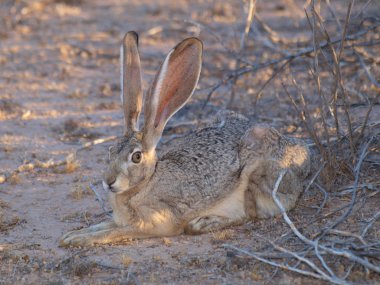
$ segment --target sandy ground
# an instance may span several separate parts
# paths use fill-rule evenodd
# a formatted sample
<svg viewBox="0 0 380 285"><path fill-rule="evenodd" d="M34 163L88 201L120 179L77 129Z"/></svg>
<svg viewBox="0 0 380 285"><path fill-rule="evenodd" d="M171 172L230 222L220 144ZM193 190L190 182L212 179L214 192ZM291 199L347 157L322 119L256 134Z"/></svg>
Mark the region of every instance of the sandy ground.
<svg viewBox="0 0 380 285"><path fill-rule="evenodd" d="M85 143L121 134L123 121L119 101L119 43L122 36L128 29L140 32L141 59L144 72L144 87L148 87L164 55L179 41L188 36L199 36L205 43L205 59L199 88L188 106L171 121L163 139L166 142L206 121L221 108L225 108L230 93L227 87L219 88L205 109L200 110L208 92L206 88L218 82L226 69L233 69L235 63L226 57L226 47L237 51L245 15L240 1L165 1L103 1L97 0L67 1L18 1L4 0L0 5L0 241L0 284L190 284L320 284L318 280L308 278L262 264L251 258L227 249L222 245L231 244L251 250L264 248L266 243L254 234L258 233L274 240L290 231L281 218L253 221L245 225L201 236L184 236L133 241L126 244L85 249L62 249L57 246L61 235L70 230L87 226L108 218L88 185L93 184L104 200L106 195L101 188L101 173L106 164L107 150L112 141L81 149ZM300 2L298 7L287 5L293 1L259 1L257 11L260 19L287 38L296 40L310 47L310 32ZM279 78L265 89L265 94L259 106L258 120L272 124L284 132L306 137L304 129L287 101ZM237 81L236 98L232 108L249 116L253 114L253 99L257 86L261 87L274 71L270 68L241 78ZM302 198L291 216L299 226L315 215L315 208L323 198L316 189ZM252 59L266 61L274 53L258 40L248 42L247 55ZM292 71L301 84L307 84L302 67L296 65L281 78L286 81ZM378 194L366 204L368 211L361 214L370 217L370 209L377 209L380 202ZM380 280L375 274L366 275L359 270L353 280ZM358 106L354 117L359 120L365 116L366 108ZM369 120L377 121L380 109L376 105ZM365 181L379 181L379 172L375 169L376 176L370 177ZM325 205L325 212L334 206L334 200ZM361 71L355 81L360 83L365 76ZM377 91L368 87L368 95L374 97ZM344 9L338 10L340 17L344 16ZM372 8L380 6L373 0ZM196 23L206 23L208 29ZM359 7L366 1L357 1ZM345 7L340 1L338 7Z"/></svg>

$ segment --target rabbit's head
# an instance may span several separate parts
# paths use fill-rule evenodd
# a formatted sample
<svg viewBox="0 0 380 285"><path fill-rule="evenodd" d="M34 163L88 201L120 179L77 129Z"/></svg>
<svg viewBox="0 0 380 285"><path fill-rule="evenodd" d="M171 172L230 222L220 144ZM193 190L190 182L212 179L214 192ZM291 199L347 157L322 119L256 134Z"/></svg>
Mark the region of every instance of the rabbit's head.
<svg viewBox="0 0 380 285"><path fill-rule="evenodd" d="M134 189L137 189L150 179L155 170L157 160L156 147L162 135L163 130L167 122L187 101L191 96L197 84L200 74L202 59L202 42L196 38L189 38L184 40L171 50L162 64L144 100L144 120L143 129L139 129L138 121L142 106L143 98L140 60L138 50L138 35L134 32L128 32L124 37L121 47L121 97L124 113L124 134L118 141L116 145L110 148L109 158L110 162L108 169L104 172L103 187L115 193L120 193Z"/></svg>

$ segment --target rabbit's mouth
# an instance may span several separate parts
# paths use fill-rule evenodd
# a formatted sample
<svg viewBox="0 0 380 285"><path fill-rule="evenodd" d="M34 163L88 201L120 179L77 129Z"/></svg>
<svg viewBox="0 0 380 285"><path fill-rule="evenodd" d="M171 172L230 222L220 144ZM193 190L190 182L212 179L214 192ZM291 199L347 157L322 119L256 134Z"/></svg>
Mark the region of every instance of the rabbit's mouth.
<svg viewBox="0 0 380 285"><path fill-rule="evenodd" d="M145 180L145 176L134 177L134 183L133 183L128 179L122 176L118 176L112 184L109 184L103 180L102 184L105 191L107 192L109 191L116 194L120 194L126 192L127 192L132 189L141 188L141 185L144 184Z"/></svg>
<svg viewBox="0 0 380 285"><path fill-rule="evenodd" d="M116 188L112 187L109 187L109 191L114 192L112 193L117 193L118 192Z"/></svg>
<svg viewBox="0 0 380 285"><path fill-rule="evenodd" d="M120 178L115 178L114 180L110 182L105 180L102 181L103 187L106 192L118 193L121 192L125 191L126 189L123 188L129 188L128 186L129 183L121 183Z"/></svg>

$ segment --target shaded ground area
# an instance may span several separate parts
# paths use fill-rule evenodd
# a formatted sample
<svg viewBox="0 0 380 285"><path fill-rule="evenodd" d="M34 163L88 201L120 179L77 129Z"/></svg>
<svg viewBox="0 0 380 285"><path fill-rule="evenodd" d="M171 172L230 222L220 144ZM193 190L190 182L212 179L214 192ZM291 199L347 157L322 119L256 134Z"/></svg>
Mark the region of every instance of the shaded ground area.
<svg viewBox="0 0 380 285"><path fill-rule="evenodd" d="M0 284L155 284L159 283L190 284L320 284L320 280L300 275L265 264L248 255L224 246L228 244L251 251L266 252L263 256L302 269L308 267L289 254L281 256L271 246L268 239L306 256L305 245L296 238L282 217L249 222L245 225L201 236L188 236L132 241L123 245L107 246L90 249L62 249L58 247L59 236L68 231L108 219L90 185L106 200L106 195L101 188L101 172L106 164L108 147L112 144L113 137L122 133L123 123L119 100L119 41L127 30L139 31L144 85L147 89L163 57L174 45L185 37L198 36L204 41L204 61L200 84L189 104L168 123L160 150L166 149L179 136L207 123L219 110L230 108L260 122L269 123L284 133L303 138L315 144L309 129L303 122L288 95L313 125L315 134L320 137L327 154L321 161L338 168L323 170L319 182L308 189L300 200L296 209L289 214L293 222L312 239L337 219L355 196L351 214L331 234L337 235L323 242L343 248L349 247L358 255L379 266L379 191L380 172L379 133L380 112L379 99L380 58L379 31L380 4L376 1L355 1L347 33L354 36L340 56L341 84L334 72L334 53L324 44L324 33L313 33L303 9L304 1L258 1L252 28L242 47L241 39L246 21L248 3L237 1L153 1L47 0L20 1L4 0L0 7ZM377 273L353 262L333 255L327 264L341 277L347 274L349 282L374 283L380 278ZM348 1L336 1L330 7L323 1L320 14L332 41L339 39L344 31ZM334 113L333 109L326 111L318 94L333 94L343 84L346 96L341 95L335 103L342 135L352 131L353 136L334 137L336 126L332 116L323 121L323 113ZM320 86L314 80L315 58L319 58ZM334 165L328 163L334 154L337 158ZM318 57L311 52L321 46ZM300 92L304 95L308 104L305 108ZM350 125L344 114L346 110L350 116Z"/></svg>

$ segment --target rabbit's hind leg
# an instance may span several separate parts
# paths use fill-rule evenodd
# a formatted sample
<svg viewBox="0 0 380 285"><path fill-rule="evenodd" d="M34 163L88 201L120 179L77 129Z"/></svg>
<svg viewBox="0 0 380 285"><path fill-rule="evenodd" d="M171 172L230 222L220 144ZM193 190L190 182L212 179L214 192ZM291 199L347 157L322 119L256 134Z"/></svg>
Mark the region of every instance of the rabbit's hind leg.
<svg viewBox="0 0 380 285"><path fill-rule="evenodd" d="M197 217L190 220L185 227L185 233L190 234L199 234L222 229L232 225L239 224L246 219L246 214L244 205L245 191L246 187L246 183L240 183L238 186L231 194L209 209L201 213Z"/></svg>
<svg viewBox="0 0 380 285"><path fill-rule="evenodd" d="M207 215L209 216L204 216L198 217L188 222L185 228L185 233L188 234L200 234L222 229L231 225L235 223L237 221L234 221L227 217L212 215Z"/></svg>

